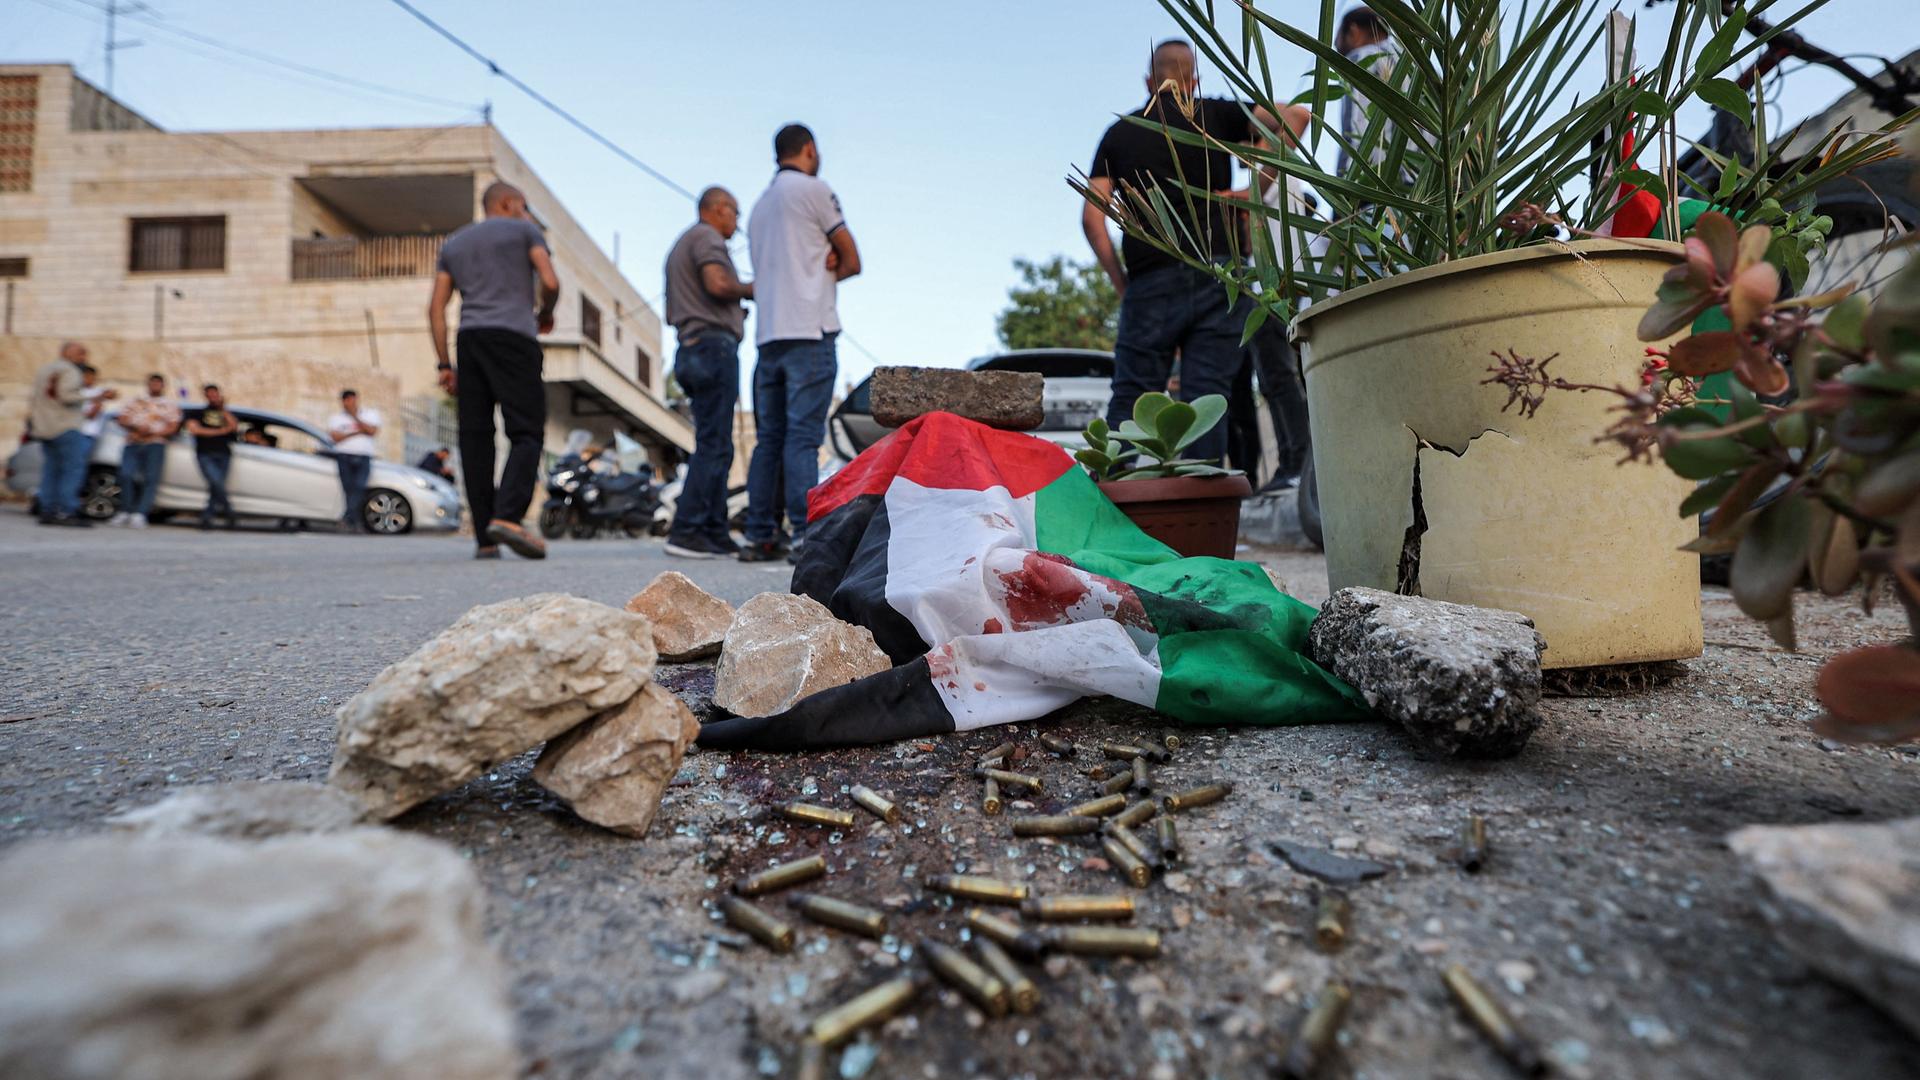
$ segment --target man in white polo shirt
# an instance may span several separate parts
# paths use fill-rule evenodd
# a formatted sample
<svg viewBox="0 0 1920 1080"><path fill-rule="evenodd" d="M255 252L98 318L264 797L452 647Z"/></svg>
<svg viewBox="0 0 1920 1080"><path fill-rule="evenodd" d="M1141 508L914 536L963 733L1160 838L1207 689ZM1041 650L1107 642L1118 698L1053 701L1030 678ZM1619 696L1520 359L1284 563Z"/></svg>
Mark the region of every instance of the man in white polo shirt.
<svg viewBox="0 0 1920 1080"><path fill-rule="evenodd" d="M820 155L810 129L791 123L777 132L774 143L778 171L769 187L754 205L748 227L756 306L758 355L753 380L756 440L749 467L746 543L739 556L744 561L771 561L787 555L792 562L804 537L807 494L818 481L818 455L837 370L835 339L841 329L836 310L837 283L861 272L859 253L830 186L818 178ZM784 551L779 541L779 509L783 496L795 550Z"/></svg>
<svg viewBox="0 0 1920 1080"><path fill-rule="evenodd" d="M360 405L356 390L348 389L341 393L341 409L329 420L328 431L334 442L334 453L343 489L345 507L343 521L350 532L365 531L362 509L372 461L377 448L375 442L382 420L377 409Z"/></svg>

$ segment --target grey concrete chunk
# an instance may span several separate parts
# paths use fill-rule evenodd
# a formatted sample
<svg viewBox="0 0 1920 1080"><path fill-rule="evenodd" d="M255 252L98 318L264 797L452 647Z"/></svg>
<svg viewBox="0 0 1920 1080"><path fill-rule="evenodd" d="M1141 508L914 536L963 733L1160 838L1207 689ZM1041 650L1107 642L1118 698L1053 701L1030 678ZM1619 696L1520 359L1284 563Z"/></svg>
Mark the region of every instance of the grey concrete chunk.
<svg viewBox="0 0 1920 1080"><path fill-rule="evenodd" d="M1361 588L1345 588L1332 596L1312 624L1308 641L1311 658L1356 688L1372 708L1402 726L1424 748L1445 756L1501 757L1519 753L1541 720L1536 708L1542 689L1540 659L1546 644L1525 615Z"/></svg>
<svg viewBox="0 0 1920 1080"><path fill-rule="evenodd" d="M244 839L257 839L286 834L332 832L353 827L361 821L364 810L354 798L333 786L307 781L255 781L191 786L175 790L156 803L120 813L105 820L114 829L153 834L188 833Z"/></svg>
<svg viewBox="0 0 1920 1080"><path fill-rule="evenodd" d="M876 368L871 383L871 412L876 422L887 427L898 427L928 412L948 412L1004 430L1033 430L1044 423L1044 377L1037 372L973 371L955 369L894 366Z"/></svg>
<svg viewBox="0 0 1920 1080"><path fill-rule="evenodd" d="M659 662L680 663L717 655L735 613L731 604L708 593L683 574L669 570L659 574L640 592L628 601L625 610L645 616L650 622Z"/></svg>
<svg viewBox="0 0 1920 1080"><path fill-rule="evenodd" d="M781 593L763 593L748 600L737 611L716 666L714 703L738 716L767 716L786 711L804 697L890 669L891 662L867 628L843 622L822 605L808 597Z"/></svg>
<svg viewBox="0 0 1920 1080"><path fill-rule="evenodd" d="M699 725L689 710L670 692L650 683L629 701L548 742L533 771L534 781L568 802L579 817L626 836L643 837L659 807L662 793L677 771L688 745L698 736Z"/></svg>

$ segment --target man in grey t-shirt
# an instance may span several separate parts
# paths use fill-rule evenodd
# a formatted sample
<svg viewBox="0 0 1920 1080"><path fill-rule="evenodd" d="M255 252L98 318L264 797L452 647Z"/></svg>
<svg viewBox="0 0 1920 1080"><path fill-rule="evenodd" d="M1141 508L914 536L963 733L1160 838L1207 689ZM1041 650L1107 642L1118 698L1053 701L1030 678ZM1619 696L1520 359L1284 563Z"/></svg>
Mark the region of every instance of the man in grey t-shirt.
<svg viewBox="0 0 1920 1080"><path fill-rule="evenodd" d="M726 189L714 186L700 194L697 221L678 238L666 260L665 318L679 336L674 375L690 401L696 440L665 546L669 555L704 558L733 556L740 550L728 532L726 506L727 478L733 459L733 414L738 398L738 351L746 314L741 300L754 297L754 285L740 281L726 245L738 229L739 203Z"/></svg>
<svg viewBox="0 0 1920 1080"><path fill-rule="evenodd" d="M442 246L428 316L443 388L456 395L461 463L480 558L498 558L501 543L527 558L544 558L545 545L522 525L534 493L546 416L545 388L541 378L542 352L536 335L551 332L559 284L544 235L528 214L525 196L511 185L496 180L482 192L484 219L458 229ZM456 288L462 296L457 374L448 349L446 306ZM494 478L494 411L498 407L510 448L496 493ZM538 310L535 304L536 277L539 291Z"/></svg>

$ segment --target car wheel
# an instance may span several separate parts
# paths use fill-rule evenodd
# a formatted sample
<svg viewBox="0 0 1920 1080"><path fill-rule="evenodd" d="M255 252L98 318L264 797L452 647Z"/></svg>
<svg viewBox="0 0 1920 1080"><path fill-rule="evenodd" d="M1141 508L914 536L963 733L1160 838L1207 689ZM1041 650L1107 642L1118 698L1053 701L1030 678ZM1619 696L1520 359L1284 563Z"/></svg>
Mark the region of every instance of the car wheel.
<svg viewBox="0 0 1920 1080"><path fill-rule="evenodd" d="M542 508L539 519L539 530L543 538L550 541L560 539L566 531L566 508L562 505L549 505Z"/></svg>
<svg viewBox="0 0 1920 1080"><path fill-rule="evenodd" d="M585 540L593 538L597 532L597 526L592 522L584 519L573 521L570 530L571 537L578 540Z"/></svg>
<svg viewBox="0 0 1920 1080"><path fill-rule="evenodd" d="M105 520L112 517L116 512L121 491L116 472L109 469L96 469L89 472L82 490L81 509L84 516L93 520Z"/></svg>
<svg viewBox="0 0 1920 1080"><path fill-rule="evenodd" d="M399 535L411 530L413 523L413 513L410 505L404 497L398 493L387 489L375 489L367 493L361 508L361 519L368 531L382 535Z"/></svg>
<svg viewBox="0 0 1920 1080"><path fill-rule="evenodd" d="M1303 463L1297 486L1297 508L1302 531L1317 549L1325 550L1313 457L1310 450Z"/></svg>

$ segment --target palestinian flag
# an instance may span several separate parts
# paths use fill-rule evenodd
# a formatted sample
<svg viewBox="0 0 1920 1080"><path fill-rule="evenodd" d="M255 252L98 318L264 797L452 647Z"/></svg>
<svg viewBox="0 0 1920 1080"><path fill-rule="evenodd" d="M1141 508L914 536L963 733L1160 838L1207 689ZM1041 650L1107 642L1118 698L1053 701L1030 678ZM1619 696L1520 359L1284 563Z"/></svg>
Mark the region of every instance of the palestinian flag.
<svg viewBox="0 0 1920 1080"><path fill-rule="evenodd" d="M1184 722L1287 724L1359 718L1365 711L1353 691L1302 654L1314 608L1283 594L1256 563L1181 556L1133 526L1064 450L1044 440L937 413L919 417L874 446L809 494L809 533L791 587L871 632L896 665L892 670L811 696L779 716L725 719L703 726L698 743L713 748L795 749L880 742L1039 718L1084 696L1106 695L1150 707Z"/></svg>

